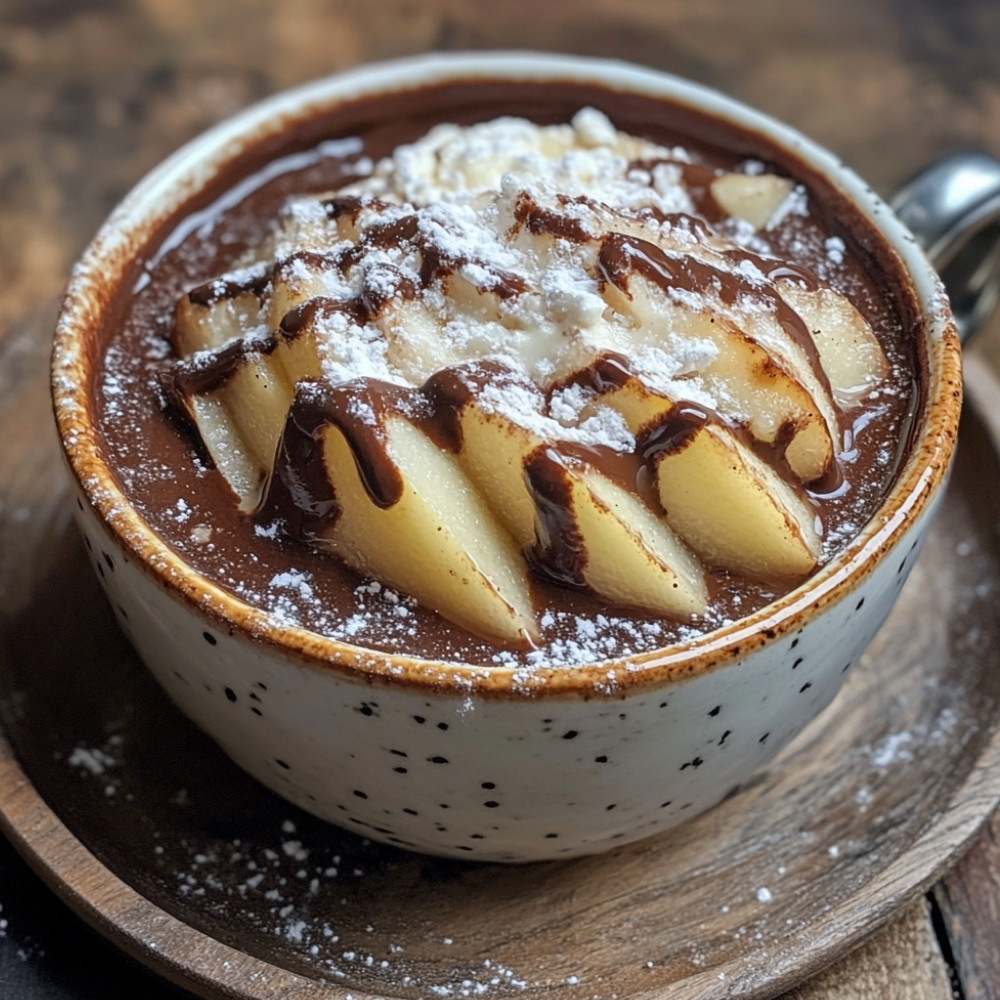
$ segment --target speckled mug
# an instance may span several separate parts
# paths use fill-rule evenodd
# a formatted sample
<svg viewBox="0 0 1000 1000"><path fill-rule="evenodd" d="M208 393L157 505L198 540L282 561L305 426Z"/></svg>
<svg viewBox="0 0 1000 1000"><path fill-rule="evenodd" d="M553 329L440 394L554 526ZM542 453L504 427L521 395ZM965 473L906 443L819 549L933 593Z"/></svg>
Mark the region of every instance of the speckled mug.
<svg viewBox="0 0 1000 1000"><path fill-rule="evenodd" d="M712 806L771 759L833 699L847 674L886 617L920 549L947 477L961 406L960 356L956 331L938 278L905 229L864 183L827 153L785 126L716 93L660 73L618 63L538 54L431 55L359 69L272 98L220 125L179 151L140 183L104 225L73 274L59 322L53 360L53 393L59 432L74 479L77 517L118 620L147 665L178 706L250 774L304 809L374 839L428 853L481 860L524 861L590 854L662 831ZM149 528L127 499L101 453L92 394L103 329L131 261L178 208L242 151L325 108L377 93L465 79L573 80L670 100L768 136L829 180L873 223L902 260L922 317L923 403L907 459L892 490L868 525L837 557L801 586L742 621L680 645L629 658L573 668L535 668L526 676L511 668L444 663L366 651L282 624L196 573Z"/></svg>

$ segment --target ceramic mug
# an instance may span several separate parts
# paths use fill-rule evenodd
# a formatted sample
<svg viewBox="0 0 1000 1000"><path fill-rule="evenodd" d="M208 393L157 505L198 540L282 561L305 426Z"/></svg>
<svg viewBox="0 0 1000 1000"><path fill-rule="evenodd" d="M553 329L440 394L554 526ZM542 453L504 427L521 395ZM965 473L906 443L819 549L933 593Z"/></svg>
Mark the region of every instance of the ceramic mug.
<svg viewBox="0 0 1000 1000"><path fill-rule="evenodd" d="M916 558L945 485L961 408L960 343L940 280L893 212L850 169L793 130L720 94L655 71L613 62L540 54L429 55L362 68L276 96L224 122L178 152L142 181L105 224L74 272L58 323L53 362L53 393L59 432L75 485L77 520L101 566L102 584L134 647L176 704L249 773L302 808L371 838L433 854L480 860L525 861L595 853L669 828L715 804L769 761L829 703L886 617ZM632 657L571 668L535 668L527 679L513 668L438 662L366 651L290 626L234 597L193 570L151 530L123 492L100 447L93 395L104 332L131 264L175 211L246 150L335 105L376 94L466 79L575 81L676 102L769 138L845 194L900 257L920 312L923 403L905 462L875 516L840 553L800 586L742 620L685 643Z"/></svg>

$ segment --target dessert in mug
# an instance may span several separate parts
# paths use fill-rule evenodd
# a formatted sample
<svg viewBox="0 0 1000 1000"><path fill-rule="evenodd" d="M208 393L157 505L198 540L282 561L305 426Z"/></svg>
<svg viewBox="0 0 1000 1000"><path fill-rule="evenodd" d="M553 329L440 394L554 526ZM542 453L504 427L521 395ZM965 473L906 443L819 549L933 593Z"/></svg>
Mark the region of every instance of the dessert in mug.
<svg viewBox="0 0 1000 1000"><path fill-rule="evenodd" d="M57 330L52 383L61 436L78 488L77 513L119 621L168 695L242 767L284 797L322 817L400 846L456 857L519 862L592 853L667 829L717 803L768 762L829 703L891 609L943 493L962 400L957 339L939 280L890 212L846 167L778 123L696 86L636 67L547 55L474 53L367 67L272 99L204 135L148 176L104 226L75 272Z"/></svg>
<svg viewBox="0 0 1000 1000"><path fill-rule="evenodd" d="M889 255L830 187L759 138L659 102L655 114L601 88L568 83L531 93L470 83L459 91L428 88L420 115L403 100L382 97L334 137L288 149L240 177L221 178L213 197L175 219L141 273L104 361L101 417L107 447L130 500L186 561L233 593L293 624L367 648L472 663L531 665L587 663L663 647L740 618L806 579L866 523L894 478L917 399L906 309Z"/></svg>

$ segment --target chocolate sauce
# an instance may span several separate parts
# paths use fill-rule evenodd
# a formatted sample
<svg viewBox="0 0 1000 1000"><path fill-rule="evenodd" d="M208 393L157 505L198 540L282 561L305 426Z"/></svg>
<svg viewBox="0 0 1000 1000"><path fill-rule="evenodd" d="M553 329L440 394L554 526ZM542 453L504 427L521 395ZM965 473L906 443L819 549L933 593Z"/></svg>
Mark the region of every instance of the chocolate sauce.
<svg viewBox="0 0 1000 1000"><path fill-rule="evenodd" d="M365 488L378 503L391 504L402 487L377 423L352 421L349 393L363 392L374 413L402 405L439 445L455 452L462 444L458 410L478 378L498 375L486 368L439 374L418 391L392 386L313 387L296 397L264 508L254 520L242 514L221 475L198 460L197 446L165 415L155 378L167 352L175 302L186 293L193 305L208 305L223 297L262 293L271 277L254 272L232 286L216 280L246 249L266 239L269 222L290 193L334 191L358 176L361 157L380 158L442 121L465 124L511 114L544 124L566 121L582 106L598 107L622 129L666 146L683 145L697 162L680 166L696 191L695 209L714 224L717 216L708 187L713 168L731 169L750 157L806 186L809 214L790 216L770 234L778 253L805 269L744 253L772 282L786 276L811 283L810 270L823 262L826 240L844 240L847 262L829 281L850 296L878 336L893 367L892 384L855 429L844 483L811 491L835 547L855 532L877 506L892 478L906 442L901 439L918 399L922 360L910 331L918 314L895 254L838 191L764 137L665 102L576 83L499 83L468 81L367 98L299 123L247 150L241 159L156 233L137 268L134 294L122 296L105 329L104 368L96 383L104 450L127 495L153 528L196 569L250 603L272 608L308 628L376 649L475 662L519 662L429 611L411 606L403 633L396 604L379 597L338 560L272 533L269 521L293 522L291 531L308 537L336 517L336 498L312 457L326 426L337 426L351 444ZM566 513L569 502L564 462L586 460L653 505L646 462L663 449L677 449L701 423L722 418L692 404L682 404L643 436L638 456L563 451L558 461L541 448L527 463L526 479L539 505L536 602L543 615L543 649L557 663L560 644L576 641L579 620L598 621L609 637L602 656L658 647L692 634L692 625L602 604L581 586L586 557ZM733 275L676 260L636 237L607 237L601 255L604 277L627 292L628 276L635 271L660 284L739 295ZM711 579L714 614L697 629L745 614L776 596L771 586L721 573ZM243 348L232 347L205 366L186 362L175 369L182 391L201 391L224 383ZM517 214L517 224L570 240L584 238L565 218L526 201ZM586 375L598 389L622 384L630 375L626 359L607 354ZM314 301L284 318L279 336L294 339L333 302ZM820 373L813 345L796 314L776 300L777 316ZM411 217L404 216L368 240L420 240ZM485 288L502 298L524 290L518 276L493 271ZM421 283L461 268L463 260L428 254ZM324 202L331 217L357 217L357 199L334 196ZM348 305L358 320L385 304L370 292ZM389 281L378 285L406 298L419 290ZM289 589L289 579L308 582L308 599ZM265 352L279 346L276 338L256 342L253 349ZM697 216L686 216L676 225L705 226ZM319 147L343 136L361 141ZM361 615L364 627L343 631Z"/></svg>
<svg viewBox="0 0 1000 1000"><path fill-rule="evenodd" d="M515 211L515 218L518 225L537 235L545 234L580 244L587 242L590 237L580 222L567 215L542 208L526 193L522 193L518 199ZM575 203L589 203L588 199L562 197L558 200L564 206Z"/></svg>
<svg viewBox="0 0 1000 1000"><path fill-rule="evenodd" d="M234 340L208 356L196 355L177 363L168 371L168 381L172 381L171 394L177 399L215 392L226 384L240 369L244 363L256 356L265 356L273 353L279 343L276 337L271 336L254 341Z"/></svg>
<svg viewBox="0 0 1000 1000"><path fill-rule="evenodd" d="M581 533L572 512L572 487L566 466L566 458L554 449L543 446L535 450L525 461L525 477L529 492L534 501L537 513L535 546L528 552L528 558L538 574L564 587L586 589L585 571L587 564L587 553Z"/></svg>
<svg viewBox="0 0 1000 1000"><path fill-rule="evenodd" d="M344 435L354 457L363 486L374 504L382 508L389 508L402 497L404 484L397 466L388 453L385 426L385 414L411 405L414 392L403 387L366 379L333 385L323 382L303 382L299 384L277 452L272 476L256 519L262 522L280 520L291 538L308 539L319 534L337 518L339 511L335 494L319 455L323 446L322 435L327 428L335 427ZM373 419L358 415L362 412L373 415Z"/></svg>
<svg viewBox="0 0 1000 1000"><path fill-rule="evenodd" d="M462 447L461 411L472 399L477 398L487 384L502 386L516 383L530 392L537 392L536 386L499 360L485 359L442 369L431 376L422 388L422 393L427 405L426 412L432 416L419 422L423 429L440 447L457 454Z"/></svg>
<svg viewBox="0 0 1000 1000"><path fill-rule="evenodd" d="M259 297L263 294L270 282L270 274L265 268L259 273L253 273L241 280L230 278L218 278L198 286L189 291L187 297L194 305L210 306L224 299L237 297L244 294L251 294Z"/></svg>
<svg viewBox="0 0 1000 1000"><path fill-rule="evenodd" d="M634 167L652 174L656 167L662 165L671 167L679 172L696 212L701 218L697 221L704 227L704 221L713 224L722 220L726 216L712 194L710 185L716 176L714 169L706 164L672 159L657 158L634 161Z"/></svg>
<svg viewBox="0 0 1000 1000"><path fill-rule="evenodd" d="M689 255L673 256L650 242L631 235L612 233L603 240L597 265L603 278L629 295L629 278L632 273L640 274L667 292L674 289L701 294L717 294L725 305L732 306L741 295L760 298L773 309L784 331L806 356L820 385L829 391L829 382L821 364L816 346L804 322L773 288L757 285L742 275L720 269ZM792 270L782 264L783 271Z"/></svg>
<svg viewBox="0 0 1000 1000"><path fill-rule="evenodd" d="M638 443L638 450L645 461L654 462L661 455L677 453L707 424L720 422L720 416L707 407L687 401L675 403L665 417L644 433Z"/></svg>
<svg viewBox="0 0 1000 1000"><path fill-rule="evenodd" d="M293 340L318 323L336 313L345 313L357 323L365 323L369 314L369 305L362 297L344 301L322 296L317 296L294 308L282 318L279 328L282 335L289 340Z"/></svg>

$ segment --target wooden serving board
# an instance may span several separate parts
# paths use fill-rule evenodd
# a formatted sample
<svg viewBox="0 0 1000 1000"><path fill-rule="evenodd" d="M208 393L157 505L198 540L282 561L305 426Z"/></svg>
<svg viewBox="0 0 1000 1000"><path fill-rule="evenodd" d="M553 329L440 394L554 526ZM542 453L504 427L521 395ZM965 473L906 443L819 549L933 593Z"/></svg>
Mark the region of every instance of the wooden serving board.
<svg viewBox="0 0 1000 1000"><path fill-rule="evenodd" d="M515 867L440 861L376 845L298 812L245 776L169 705L117 630L93 575L100 569L70 526L63 473L48 413L44 366L52 314L43 314L0 344L0 818L0 825L31 864L75 910L132 955L170 979L205 997L429 998L448 997L674 998L771 997L801 982L869 936L901 906L938 878L982 825L1000 796L1000 621L994 611L1000 568L996 492L1000 478L1000 421L995 413L1000 387L984 366L970 361L971 406L966 410L956 471L937 525L893 615L833 706L774 764L711 813L663 836L595 858Z"/></svg>

